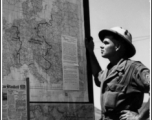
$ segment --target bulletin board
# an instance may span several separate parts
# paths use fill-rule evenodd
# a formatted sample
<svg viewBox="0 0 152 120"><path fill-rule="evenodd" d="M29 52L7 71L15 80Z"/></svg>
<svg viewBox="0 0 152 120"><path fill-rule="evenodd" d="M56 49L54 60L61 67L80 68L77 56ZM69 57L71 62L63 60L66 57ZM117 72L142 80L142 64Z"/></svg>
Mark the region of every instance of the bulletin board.
<svg viewBox="0 0 152 120"><path fill-rule="evenodd" d="M89 0L3 0L2 3L2 17L3 21L2 36L2 81L10 80L14 81L22 81L29 78L29 87L30 119L33 120L39 118L41 114L41 120L51 117L51 113L56 112L52 116L57 119L67 120L67 116L71 120L72 120L71 115L72 114L74 118L80 118L89 120L93 120L93 113L94 109L93 100L93 88L91 70L88 57L88 53L85 47L84 41L86 37L90 36L89 6ZM41 113L36 114L37 110ZM71 114L70 111L74 111ZM58 114L62 114L61 116Z"/></svg>
<svg viewBox="0 0 152 120"><path fill-rule="evenodd" d="M3 76L3 81L11 78L13 80L22 80L29 77L30 83L30 101L41 102L88 102L93 101L89 98L89 94L92 94L92 85L91 85L87 75L88 73L86 54L86 48L85 50L84 40L87 35L88 37L90 33L89 24L89 12L88 1L78 0L40 0L36 1L32 0L19 1L15 0L3 0L3 42L2 46L3 48L2 52L3 56L2 61L3 68L2 72Z"/></svg>

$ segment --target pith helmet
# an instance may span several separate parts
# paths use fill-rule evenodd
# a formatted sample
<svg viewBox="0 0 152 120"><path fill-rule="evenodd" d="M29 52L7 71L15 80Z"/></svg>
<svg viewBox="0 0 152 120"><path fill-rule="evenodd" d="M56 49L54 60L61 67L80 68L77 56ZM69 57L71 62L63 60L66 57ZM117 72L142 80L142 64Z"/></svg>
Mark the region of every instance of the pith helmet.
<svg viewBox="0 0 152 120"><path fill-rule="evenodd" d="M132 43L132 37L131 33L127 30L122 28L123 27L114 27L110 29L104 29L99 32L99 37L102 42L107 35L111 35L116 36L120 38L119 40L123 40L122 41L126 47L126 56L129 58L135 55L136 51L136 50L133 44Z"/></svg>

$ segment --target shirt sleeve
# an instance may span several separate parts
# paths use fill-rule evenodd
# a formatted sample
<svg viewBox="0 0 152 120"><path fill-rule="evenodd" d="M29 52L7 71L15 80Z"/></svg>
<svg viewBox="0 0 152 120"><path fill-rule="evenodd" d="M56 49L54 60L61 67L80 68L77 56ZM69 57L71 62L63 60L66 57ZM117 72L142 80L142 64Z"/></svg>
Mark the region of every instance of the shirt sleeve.
<svg viewBox="0 0 152 120"><path fill-rule="evenodd" d="M144 91L142 92L149 93L150 87L150 70L140 62L137 62L136 64L136 68L134 73L135 75L135 80L138 86L140 86L140 88Z"/></svg>
<svg viewBox="0 0 152 120"><path fill-rule="evenodd" d="M101 83L103 75L103 71L100 71L98 74L98 79L100 82Z"/></svg>

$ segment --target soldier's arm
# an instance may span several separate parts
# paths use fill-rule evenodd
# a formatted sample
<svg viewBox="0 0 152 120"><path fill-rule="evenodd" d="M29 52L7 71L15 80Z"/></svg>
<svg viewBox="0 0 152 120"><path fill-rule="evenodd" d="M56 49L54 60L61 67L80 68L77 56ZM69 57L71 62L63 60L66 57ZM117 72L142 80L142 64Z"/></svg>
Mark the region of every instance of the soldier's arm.
<svg viewBox="0 0 152 120"><path fill-rule="evenodd" d="M141 75L141 78L144 84L145 88L145 93L149 93L147 94L150 96L150 89L149 91L150 87L150 76L149 78L150 74L148 69L146 70L144 70ZM149 118L149 114L150 110L149 112L150 102L150 97L149 96L148 101L142 106L140 113L139 114L139 120L147 120L145 119Z"/></svg>
<svg viewBox="0 0 152 120"><path fill-rule="evenodd" d="M149 96L150 94L150 70L143 65L141 65L142 70L141 68L139 74L139 76L140 80L143 85L144 91L144 93L148 93ZM150 117L149 116L150 101L150 97L149 97L147 102L143 104L143 105L139 113L139 120L145 120Z"/></svg>
<svg viewBox="0 0 152 120"><path fill-rule="evenodd" d="M89 53L89 58L91 66L91 70L94 77L95 83L97 86L100 86L100 82L98 78L98 73L102 70L98 62L94 53L94 46L93 39L94 38L90 37L85 39L85 43L87 50Z"/></svg>

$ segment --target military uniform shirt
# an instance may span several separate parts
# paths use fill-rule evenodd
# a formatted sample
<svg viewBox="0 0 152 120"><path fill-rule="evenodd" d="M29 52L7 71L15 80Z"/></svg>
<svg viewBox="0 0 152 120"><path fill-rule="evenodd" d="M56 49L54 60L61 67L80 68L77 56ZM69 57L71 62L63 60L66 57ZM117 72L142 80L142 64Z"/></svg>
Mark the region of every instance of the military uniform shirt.
<svg viewBox="0 0 152 120"><path fill-rule="evenodd" d="M149 69L142 64L142 63L138 61L134 61L127 59L128 60L122 59L118 62L118 64L114 66L112 70L108 73L108 68L104 71L99 72L98 80L99 79L100 80L101 94L101 108L102 114L110 113L111 112L115 113L119 113L123 110L129 110L133 111L138 112L138 110L141 106L143 101L144 95L144 93L148 93L150 88L149 75ZM129 81L128 79L129 77Z"/></svg>

